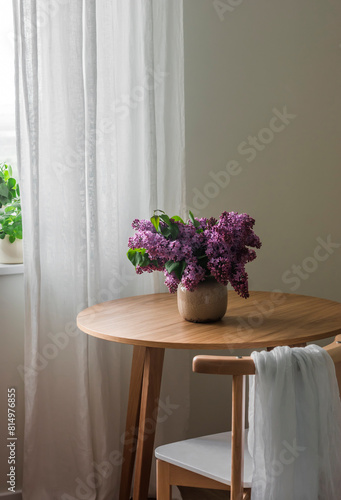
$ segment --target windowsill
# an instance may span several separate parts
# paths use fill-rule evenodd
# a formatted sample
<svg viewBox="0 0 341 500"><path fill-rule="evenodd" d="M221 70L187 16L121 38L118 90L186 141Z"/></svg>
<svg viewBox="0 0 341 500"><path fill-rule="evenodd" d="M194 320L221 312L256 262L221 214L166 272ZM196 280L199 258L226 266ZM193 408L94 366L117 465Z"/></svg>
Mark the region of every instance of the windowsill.
<svg viewBox="0 0 341 500"><path fill-rule="evenodd" d="M22 264L0 264L0 276L2 275L19 274L23 274L24 272L24 265Z"/></svg>

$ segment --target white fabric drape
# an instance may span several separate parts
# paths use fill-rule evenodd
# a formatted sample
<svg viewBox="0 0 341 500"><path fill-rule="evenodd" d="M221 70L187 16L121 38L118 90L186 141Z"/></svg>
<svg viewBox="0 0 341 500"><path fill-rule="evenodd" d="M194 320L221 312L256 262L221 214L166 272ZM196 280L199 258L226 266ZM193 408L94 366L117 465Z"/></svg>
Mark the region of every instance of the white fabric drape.
<svg viewBox="0 0 341 500"><path fill-rule="evenodd" d="M124 430L131 348L91 338L75 329L75 319L78 312L89 305L119 297L159 291L159 282L152 275L137 276L125 256L133 218L149 218L154 209L165 209L169 214L181 213L184 206L184 129L182 0L13 0L16 31L16 72L18 157L23 201L26 298L26 349L25 366L18 369L25 377L25 399L26 411L23 500L66 500L70 499L103 500L118 498L121 443ZM174 405L166 420L158 427L158 441L181 438L186 423L188 407L189 364L185 353L175 351L166 353L161 399ZM176 365L177 369L167 377L167 367Z"/></svg>
<svg viewBox="0 0 341 500"><path fill-rule="evenodd" d="M278 347L270 352L252 352L256 367L256 375L250 378L249 423L249 450L254 462L251 496L252 500L317 500L325 499L336 500L340 499L341 483L341 406L334 364L332 360L325 350L315 345L310 345L305 348Z"/></svg>

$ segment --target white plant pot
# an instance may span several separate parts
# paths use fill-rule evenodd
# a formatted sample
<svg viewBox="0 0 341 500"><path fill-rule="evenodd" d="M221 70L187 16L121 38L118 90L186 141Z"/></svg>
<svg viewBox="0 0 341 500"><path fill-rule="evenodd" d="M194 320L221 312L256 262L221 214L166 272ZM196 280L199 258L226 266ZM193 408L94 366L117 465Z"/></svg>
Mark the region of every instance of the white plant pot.
<svg viewBox="0 0 341 500"><path fill-rule="evenodd" d="M9 242L9 237L6 235L4 239L0 239L0 264L16 264L23 263L23 249L22 240L17 239L12 243Z"/></svg>

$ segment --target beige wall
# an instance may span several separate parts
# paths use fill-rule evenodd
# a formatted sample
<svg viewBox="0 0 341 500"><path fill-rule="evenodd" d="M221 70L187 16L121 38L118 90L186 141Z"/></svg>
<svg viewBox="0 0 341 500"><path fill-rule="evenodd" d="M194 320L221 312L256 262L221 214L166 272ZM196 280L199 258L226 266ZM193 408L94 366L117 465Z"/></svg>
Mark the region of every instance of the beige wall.
<svg viewBox="0 0 341 500"><path fill-rule="evenodd" d="M7 475L9 466L7 462L8 455L7 440L7 390L12 387L16 388L16 434L17 438L16 451L16 482L17 490L21 490L22 478L23 430L24 418L24 385L17 369L18 365L22 365L24 360L24 289L23 282L24 278L22 274L0 276L0 386L0 494L7 492Z"/></svg>
<svg viewBox="0 0 341 500"><path fill-rule="evenodd" d="M318 238L326 242L329 235L333 243L341 243L340 216L341 158L341 103L340 94L341 72L341 3L330 0L289 0L253 1L223 0L227 10L220 11L220 18L212 0L184 0L186 141L188 204L193 208L204 207L198 212L203 216L218 216L223 210L247 212L256 219L256 231L264 242L258 257L248 268L251 289L268 290L278 289L341 301L340 269L341 265L341 247L330 247L330 253L322 249ZM229 416L225 380L217 378L208 380L204 375L192 375L192 403L191 430L193 434L223 428ZM210 184L217 172L226 172L218 178L221 186ZM283 119L275 118L285 107L290 116ZM257 139L256 146L248 146L249 136ZM295 265L304 267L309 271L293 269ZM213 406L212 412L207 411L208 404ZM198 199L198 191L205 197Z"/></svg>

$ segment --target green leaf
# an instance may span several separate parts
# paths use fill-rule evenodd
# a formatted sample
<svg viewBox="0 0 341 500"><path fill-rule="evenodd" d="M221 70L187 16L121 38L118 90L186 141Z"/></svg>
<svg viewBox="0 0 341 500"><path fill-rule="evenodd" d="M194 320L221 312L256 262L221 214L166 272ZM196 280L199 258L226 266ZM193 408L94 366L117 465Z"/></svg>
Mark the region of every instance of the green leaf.
<svg viewBox="0 0 341 500"><path fill-rule="evenodd" d="M10 177L7 182L7 185L9 189L11 189L15 188L16 184L16 180L14 178Z"/></svg>
<svg viewBox="0 0 341 500"><path fill-rule="evenodd" d="M4 163L0 163L0 207L7 205L12 202L12 200L17 198L16 201L20 202L20 190L17 183L16 179L12 175L12 170L11 166Z"/></svg>
<svg viewBox="0 0 341 500"><path fill-rule="evenodd" d="M174 272L178 277L177 270L178 272L180 265L179 267L179 262L175 262L171 260L170 260L165 263L165 268L169 274Z"/></svg>
<svg viewBox="0 0 341 500"><path fill-rule="evenodd" d="M153 215L150 220L151 220L152 223L157 232L159 232L160 217L155 215Z"/></svg>
<svg viewBox="0 0 341 500"><path fill-rule="evenodd" d="M171 225L170 218L165 214L163 215L161 215L160 218L169 226Z"/></svg>
<svg viewBox="0 0 341 500"><path fill-rule="evenodd" d="M132 249L129 249L127 252L127 256L131 263L132 262L135 266L135 260L136 250Z"/></svg>
<svg viewBox="0 0 341 500"><path fill-rule="evenodd" d="M194 226L194 227L198 228L200 224L197 220L196 221L193 214L190 210L189 212L189 216L191 221Z"/></svg>
<svg viewBox="0 0 341 500"><path fill-rule="evenodd" d="M174 216L170 218L172 219L170 220L173 220L175 222L181 222L183 225L184 223L183 219L179 216Z"/></svg>
<svg viewBox="0 0 341 500"><path fill-rule="evenodd" d="M12 243L14 242L16 238L15 237L14 235L10 235L9 238L9 242Z"/></svg>
<svg viewBox="0 0 341 500"><path fill-rule="evenodd" d="M23 235L22 234L22 227L21 225L19 226L18 227L15 232L15 237L18 239L22 239Z"/></svg>
<svg viewBox="0 0 341 500"><path fill-rule="evenodd" d="M168 225L166 226L161 226L160 224L160 231L163 236L168 239L170 238L175 239L176 239L179 233L179 229L177 225L177 224L171 222L168 216L166 216L167 218L164 222ZM165 216L160 216L160 218L164 217Z"/></svg>
<svg viewBox="0 0 341 500"><path fill-rule="evenodd" d="M150 264L150 260L145 248L140 248L138 249L129 249L127 253L128 258L135 267L138 265L142 267L144 267Z"/></svg>
<svg viewBox="0 0 341 500"><path fill-rule="evenodd" d="M169 238L171 234L170 231L169 227L167 226L161 226L160 224L160 232L165 238Z"/></svg>
<svg viewBox="0 0 341 500"><path fill-rule="evenodd" d="M203 231L204 230L200 228L200 222L196 220L195 219L193 214L190 210L189 212L189 216L192 223L197 230L197 233L202 233Z"/></svg>
<svg viewBox="0 0 341 500"><path fill-rule="evenodd" d="M187 265L186 262L187 261L181 261L180 274L180 279L181 279L183 274L185 270Z"/></svg>
<svg viewBox="0 0 341 500"><path fill-rule="evenodd" d="M165 263L165 267L168 273L174 273L179 280L181 280L184 271L186 267L186 263L185 261L175 262L170 260Z"/></svg>
<svg viewBox="0 0 341 500"><path fill-rule="evenodd" d="M170 229L171 235L173 239L176 239L179 233L179 229L177 225L176 224L172 224L170 227Z"/></svg>
<svg viewBox="0 0 341 500"><path fill-rule="evenodd" d="M9 190L6 184L4 183L0 183L0 195L3 196L7 197L9 192Z"/></svg>

